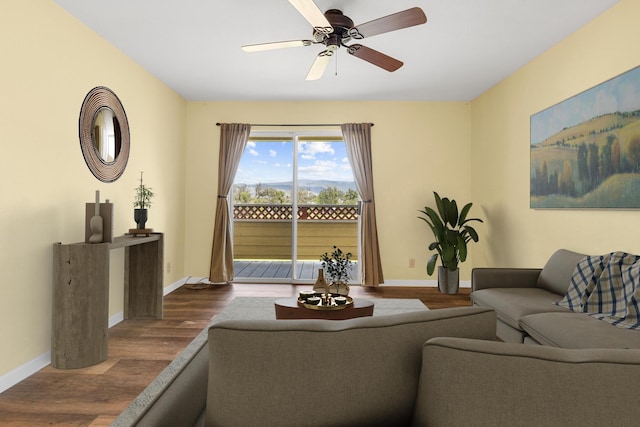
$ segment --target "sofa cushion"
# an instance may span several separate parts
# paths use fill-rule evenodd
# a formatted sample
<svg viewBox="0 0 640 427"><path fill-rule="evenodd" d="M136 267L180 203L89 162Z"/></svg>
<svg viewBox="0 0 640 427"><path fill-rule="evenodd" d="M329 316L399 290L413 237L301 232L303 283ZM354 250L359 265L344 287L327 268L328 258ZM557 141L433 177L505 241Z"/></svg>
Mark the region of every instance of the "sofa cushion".
<svg viewBox="0 0 640 427"><path fill-rule="evenodd" d="M209 330L210 363L206 415L207 426L357 426L409 425L412 417L421 366L422 343L436 336L462 336L493 340L495 336L495 312L482 308L463 307L339 321L317 320L225 321L212 325Z"/></svg>
<svg viewBox="0 0 640 427"><path fill-rule="evenodd" d="M497 321L496 334L497 338L502 341L505 342L517 343L522 344L528 335L520 329L513 328L502 321L498 319Z"/></svg>
<svg viewBox="0 0 640 427"><path fill-rule="evenodd" d="M640 331L618 328L606 322L597 319L585 314L569 312L565 313L552 313L536 314L525 316L520 319L521 328L542 345L565 348L631 348L640 349Z"/></svg>
<svg viewBox="0 0 640 427"><path fill-rule="evenodd" d="M475 291L470 295L473 303L482 307L493 308L496 312L497 318L509 326L516 329L521 330L519 322L520 318L524 316L536 313L549 312L570 312L565 308L553 304L561 299L561 296L543 289L537 288L492 288Z"/></svg>
<svg viewBox="0 0 640 427"><path fill-rule="evenodd" d="M564 296L568 289L571 282L571 278L579 261L588 255L586 255L564 249L560 249L551 256L543 268L537 280L537 287L541 288L560 295Z"/></svg>
<svg viewBox="0 0 640 427"><path fill-rule="evenodd" d="M414 426L533 426L636 426L640 417L637 390L640 379L640 351L613 349L566 349L451 338L438 338L430 340L423 348L423 358L414 421Z"/></svg>

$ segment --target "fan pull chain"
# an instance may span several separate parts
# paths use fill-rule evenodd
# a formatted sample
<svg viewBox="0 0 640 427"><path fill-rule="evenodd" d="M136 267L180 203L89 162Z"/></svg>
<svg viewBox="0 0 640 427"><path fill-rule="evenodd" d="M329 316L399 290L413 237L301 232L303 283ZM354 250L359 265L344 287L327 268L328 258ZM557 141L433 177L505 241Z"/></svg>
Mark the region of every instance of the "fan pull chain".
<svg viewBox="0 0 640 427"><path fill-rule="evenodd" d="M338 55L339 57L338 51L336 51L335 60L335 75L337 78L338 74Z"/></svg>

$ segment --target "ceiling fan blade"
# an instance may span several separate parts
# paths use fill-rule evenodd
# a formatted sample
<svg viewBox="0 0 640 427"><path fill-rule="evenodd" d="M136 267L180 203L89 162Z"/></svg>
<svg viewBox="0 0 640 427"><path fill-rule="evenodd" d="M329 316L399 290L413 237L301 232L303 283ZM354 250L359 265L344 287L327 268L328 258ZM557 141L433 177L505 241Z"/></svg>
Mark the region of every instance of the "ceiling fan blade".
<svg viewBox="0 0 640 427"><path fill-rule="evenodd" d="M317 80L321 78L329 64L330 61L336 49L336 46L329 46L327 50L321 52L316 58L313 64L306 77L306 80Z"/></svg>
<svg viewBox="0 0 640 427"><path fill-rule="evenodd" d="M290 41L286 41L266 43L261 44L247 45L241 47L243 51L248 52L254 52L285 48L299 47L304 46L309 46L313 44L313 41L309 40L294 40Z"/></svg>
<svg viewBox="0 0 640 427"><path fill-rule="evenodd" d="M422 9L418 7L414 7L403 11L373 20L350 29L348 34L355 39L360 39L413 26L423 24L427 22L427 18Z"/></svg>
<svg viewBox="0 0 640 427"><path fill-rule="evenodd" d="M348 53L354 56L386 70L390 72L396 71L398 69L403 66L403 62L375 50L359 44L353 44L347 48Z"/></svg>
<svg viewBox="0 0 640 427"><path fill-rule="evenodd" d="M331 33L333 30L332 26L324 15L314 2L313 0L288 0L308 22L318 31L327 34Z"/></svg>

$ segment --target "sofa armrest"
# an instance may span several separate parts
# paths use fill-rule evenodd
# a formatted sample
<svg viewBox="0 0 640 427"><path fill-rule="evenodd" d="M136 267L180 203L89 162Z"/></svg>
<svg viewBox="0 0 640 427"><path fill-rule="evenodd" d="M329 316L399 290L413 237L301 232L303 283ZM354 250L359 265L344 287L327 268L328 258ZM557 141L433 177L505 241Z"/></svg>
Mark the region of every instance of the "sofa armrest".
<svg viewBox="0 0 640 427"><path fill-rule="evenodd" d="M472 292L480 289L497 288L527 288L536 287L537 279L543 269L537 268L473 268L472 273L471 282Z"/></svg>
<svg viewBox="0 0 640 427"><path fill-rule="evenodd" d="M147 387L109 426L114 427L134 427L183 426L204 426L204 417L206 406L206 400L209 363L209 348L207 344L207 329L205 328Z"/></svg>
<svg viewBox="0 0 640 427"><path fill-rule="evenodd" d="M414 417L414 426L469 425L516 425L521 426L566 425L597 426L608 425L625 426L636 425L640 417L636 385L640 383L640 350L620 349L566 349L455 338L433 338L423 346L422 367ZM451 405L452 395L460 405ZM607 390L603 395L593 392Z"/></svg>

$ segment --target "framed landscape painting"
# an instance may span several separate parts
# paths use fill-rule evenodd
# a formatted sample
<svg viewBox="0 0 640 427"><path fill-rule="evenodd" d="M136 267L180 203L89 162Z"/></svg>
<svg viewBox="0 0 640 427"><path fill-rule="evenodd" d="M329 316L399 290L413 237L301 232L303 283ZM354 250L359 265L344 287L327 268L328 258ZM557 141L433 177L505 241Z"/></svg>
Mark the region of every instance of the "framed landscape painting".
<svg viewBox="0 0 640 427"><path fill-rule="evenodd" d="M640 208L640 66L531 116L530 126L530 208L618 208L623 209Z"/></svg>

